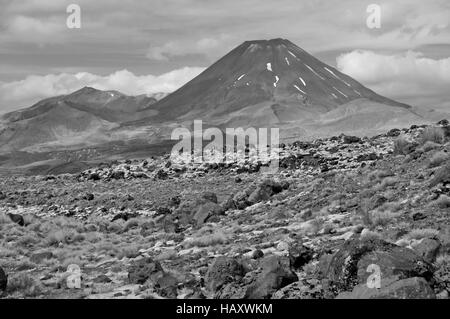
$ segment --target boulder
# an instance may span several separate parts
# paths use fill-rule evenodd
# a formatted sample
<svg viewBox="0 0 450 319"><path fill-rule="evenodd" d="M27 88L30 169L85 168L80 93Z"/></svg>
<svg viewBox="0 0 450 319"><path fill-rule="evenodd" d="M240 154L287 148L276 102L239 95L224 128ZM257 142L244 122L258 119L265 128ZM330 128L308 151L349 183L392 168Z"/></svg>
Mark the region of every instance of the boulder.
<svg viewBox="0 0 450 319"><path fill-rule="evenodd" d="M343 138L343 143L346 144L360 143L361 142L361 138L360 138L356 136L348 136L344 135Z"/></svg>
<svg viewBox="0 0 450 319"><path fill-rule="evenodd" d="M208 269L208 270L205 276L205 285L208 291L214 293L227 284L238 281L243 278L246 272L245 268L241 262L238 259L222 256L215 259Z"/></svg>
<svg viewBox="0 0 450 319"><path fill-rule="evenodd" d="M291 267L290 262L288 257L275 256L273 255L265 258L262 262L262 270L257 276L252 284L247 287L244 297L248 299L265 299L269 298L278 290L294 282L299 281L297 276Z"/></svg>
<svg viewBox="0 0 450 319"><path fill-rule="evenodd" d="M325 262L321 263L321 267L320 271L323 277L327 279L333 292L349 291L359 284L365 284L368 278L372 273L368 271L369 265L377 265L380 269L382 278L386 278L397 275L399 279L405 279L411 277L422 277L429 281L432 277L433 271L433 267L421 257L412 250L389 243L379 239L370 239L362 240L357 237L353 237L345 242L339 250L333 255L327 258Z"/></svg>
<svg viewBox="0 0 450 319"><path fill-rule="evenodd" d="M390 278L382 279L380 288L371 288L364 284L357 285L352 292L344 292L338 295L335 299L435 299L436 297L433 290L424 278L419 277L415 277L398 280L395 276Z"/></svg>
<svg viewBox="0 0 450 319"><path fill-rule="evenodd" d="M131 284L144 284L148 280L155 282L164 275L163 269L158 261L156 261L149 257L132 262L132 263L128 268L128 279Z"/></svg>
<svg viewBox="0 0 450 319"><path fill-rule="evenodd" d="M216 203L212 202L208 202L198 207L193 217L193 220L196 225L199 226L203 225L209 219L214 216L219 216L224 214L224 211L222 207Z"/></svg>
<svg viewBox="0 0 450 319"><path fill-rule="evenodd" d="M441 183L446 184L450 184L450 163L447 163L447 164L440 168L434 173L434 177L431 180L429 185L430 187L434 187L439 184Z"/></svg>
<svg viewBox="0 0 450 319"><path fill-rule="evenodd" d="M303 266L311 261L313 257L313 250L299 243L295 243L290 245L289 250L289 256L290 262L293 268L295 269L299 269L303 267Z"/></svg>
<svg viewBox="0 0 450 319"><path fill-rule="evenodd" d="M441 246L440 242L434 239L426 238L424 238L419 241L411 245L414 251L428 262L433 263L436 259L438 253Z"/></svg>
<svg viewBox="0 0 450 319"><path fill-rule="evenodd" d="M293 283L277 291L273 294L271 299L325 299L324 292L320 280L313 278L309 278L307 279L303 279L299 281Z"/></svg>
<svg viewBox="0 0 450 319"><path fill-rule="evenodd" d="M11 221L19 225L20 226L25 226L25 222L23 217L22 215L16 214L8 213L8 215Z"/></svg>
<svg viewBox="0 0 450 319"><path fill-rule="evenodd" d="M189 198L185 198L181 203L177 209L175 210L173 215L177 218L180 224L185 226L191 224L201 225L207 221L210 217L215 216L222 215L224 211L221 206L217 204L217 198L215 194L210 192L206 192L198 195L193 195Z"/></svg>
<svg viewBox="0 0 450 319"><path fill-rule="evenodd" d="M221 203L221 205L224 211L226 211L236 209L236 207L235 203L233 199L233 196L229 196L228 198Z"/></svg>
<svg viewBox="0 0 450 319"><path fill-rule="evenodd" d="M252 205L260 202L269 200L271 196L280 192L289 187L289 185L287 182L281 183L276 182L270 179L262 181L255 189L248 189L245 193L250 195L246 200L248 204Z"/></svg>
<svg viewBox="0 0 450 319"><path fill-rule="evenodd" d="M177 297L177 289L179 281L176 277L171 274L167 273L163 273L160 277L156 279L155 285L155 289L158 294L163 297L172 299L176 299Z"/></svg>
<svg viewBox="0 0 450 319"><path fill-rule="evenodd" d="M439 120L441 121L437 122L437 125L446 126L450 125L449 124L449 121L446 119L442 119L444 120Z"/></svg>
<svg viewBox="0 0 450 319"><path fill-rule="evenodd" d="M115 180L124 179L125 177L125 172L123 171L113 171L109 176L110 179L117 179Z"/></svg>

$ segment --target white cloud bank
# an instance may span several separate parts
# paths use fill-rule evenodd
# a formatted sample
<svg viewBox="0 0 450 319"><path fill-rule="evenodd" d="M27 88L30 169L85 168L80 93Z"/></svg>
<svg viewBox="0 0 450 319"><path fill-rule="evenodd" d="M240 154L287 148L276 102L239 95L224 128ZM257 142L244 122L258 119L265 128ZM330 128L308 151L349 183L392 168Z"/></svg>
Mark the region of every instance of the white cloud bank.
<svg viewBox="0 0 450 319"><path fill-rule="evenodd" d="M189 81L202 72L205 68L195 67L185 67L160 75L146 75L138 76L127 70L121 70L106 76L97 75L85 72L75 73L66 73L42 75L31 75L20 81L6 82L0 82L0 113L2 113L24 107L28 107L42 99L49 97L71 93L85 86L89 86L102 90L116 90L129 95L149 94L158 93L168 93L177 89Z"/></svg>
<svg viewBox="0 0 450 319"><path fill-rule="evenodd" d="M419 98L427 96L432 96L443 101L450 100L450 58L441 59L437 60L425 57L420 53L410 51L404 54L388 55L379 54L371 51L356 50L342 55L337 58L337 65L339 70L352 77L374 90L379 94L394 98Z"/></svg>

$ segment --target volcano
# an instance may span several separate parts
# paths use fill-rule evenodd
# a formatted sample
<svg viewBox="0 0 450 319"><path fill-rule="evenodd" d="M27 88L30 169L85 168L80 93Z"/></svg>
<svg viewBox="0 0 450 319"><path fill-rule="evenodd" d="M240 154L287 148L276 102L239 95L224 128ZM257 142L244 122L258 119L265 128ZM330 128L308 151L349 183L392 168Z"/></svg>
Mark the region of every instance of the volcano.
<svg viewBox="0 0 450 319"><path fill-rule="evenodd" d="M170 139L173 129L180 126L191 127L194 120L202 120L204 129L211 126L221 128L279 128L280 138L285 141L314 138L342 134L373 135L389 129L427 122L409 106L379 95L347 75L320 61L288 40L282 39L248 41L242 43L195 78L176 91L160 99L144 95L128 96L116 91L103 91L87 87L67 95L46 99L28 108L9 113L0 117L0 152L19 151L37 151L81 148L108 144L112 142L151 145Z"/></svg>
<svg viewBox="0 0 450 319"><path fill-rule="evenodd" d="M395 108L402 112L409 110L409 106L378 95L355 80L322 62L288 40L282 39L247 41L237 47L191 81L167 97L149 107L158 113L142 121L164 122L169 121L181 121L199 119L219 125L254 125L259 126L277 123L281 124L285 123L318 120L322 115L346 105L354 110L356 105L374 108L379 106Z"/></svg>

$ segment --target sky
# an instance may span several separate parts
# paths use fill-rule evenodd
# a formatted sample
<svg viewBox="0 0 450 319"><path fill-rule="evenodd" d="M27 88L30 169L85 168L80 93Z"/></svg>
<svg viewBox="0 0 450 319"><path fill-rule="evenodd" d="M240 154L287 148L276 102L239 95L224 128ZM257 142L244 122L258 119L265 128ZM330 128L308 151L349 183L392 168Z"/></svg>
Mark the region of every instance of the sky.
<svg viewBox="0 0 450 319"><path fill-rule="evenodd" d="M245 40L286 38L323 61L337 68L382 95L413 105L450 109L450 0L391 0L385 1L369 0L138 0L0 0L0 113L29 106L46 97L69 93L85 86L108 90L113 89L132 95L174 91ZM80 7L81 28L68 28L66 23L70 14L66 10L71 3ZM380 28L369 28L366 22L371 13L366 10L371 3L380 7Z"/></svg>

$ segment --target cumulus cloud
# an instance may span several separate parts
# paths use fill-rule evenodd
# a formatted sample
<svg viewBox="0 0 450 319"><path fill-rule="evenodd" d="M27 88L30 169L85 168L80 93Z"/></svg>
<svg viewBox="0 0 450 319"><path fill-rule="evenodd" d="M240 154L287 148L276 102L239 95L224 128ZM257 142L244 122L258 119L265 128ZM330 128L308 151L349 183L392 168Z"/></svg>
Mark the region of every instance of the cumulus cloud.
<svg viewBox="0 0 450 319"><path fill-rule="evenodd" d="M102 90L116 90L129 95L149 94L158 93L168 93L177 89L202 72L205 68L195 67L185 67L160 75L136 75L127 70L121 70L105 76L98 75L86 72L53 74L43 75L31 75L20 81L6 82L0 82L0 113L9 111L23 107L29 106L44 98L60 95L67 94L86 86L93 87Z"/></svg>
<svg viewBox="0 0 450 319"><path fill-rule="evenodd" d="M172 57L182 56L190 54L199 54L207 56L213 56L216 54L216 50L221 49L230 39L230 37L226 35L221 35L215 38L204 38L194 41L181 40L175 41L169 41L162 45L158 46L150 46L147 52L147 58L159 61L168 61Z"/></svg>
<svg viewBox="0 0 450 319"><path fill-rule="evenodd" d="M340 55L336 60L338 69L378 92L383 95L395 98L405 98L429 96L444 97L449 97L448 89L450 86L450 58L438 59L425 58L421 53L410 51L406 53L389 55L376 53L372 51L356 50L349 53Z"/></svg>

